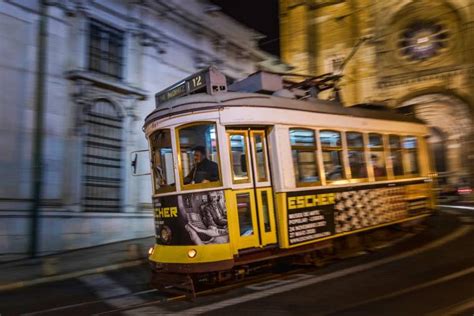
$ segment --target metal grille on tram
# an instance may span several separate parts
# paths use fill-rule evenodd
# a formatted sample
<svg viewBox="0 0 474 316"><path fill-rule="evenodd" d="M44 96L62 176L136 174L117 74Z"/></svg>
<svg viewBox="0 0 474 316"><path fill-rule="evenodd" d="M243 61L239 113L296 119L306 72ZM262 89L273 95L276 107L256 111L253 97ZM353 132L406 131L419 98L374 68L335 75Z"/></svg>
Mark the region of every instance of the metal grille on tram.
<svg viewBox="0 0 474 316"><path fill-rule="evenodd" d="M122 139L122 119L112 103L103 100L95 103L86 117L86 129L84 155L84 172L83 195L83 203L84 211L105 212L116 212L120 211L121 199L121 161Z"/></svg>

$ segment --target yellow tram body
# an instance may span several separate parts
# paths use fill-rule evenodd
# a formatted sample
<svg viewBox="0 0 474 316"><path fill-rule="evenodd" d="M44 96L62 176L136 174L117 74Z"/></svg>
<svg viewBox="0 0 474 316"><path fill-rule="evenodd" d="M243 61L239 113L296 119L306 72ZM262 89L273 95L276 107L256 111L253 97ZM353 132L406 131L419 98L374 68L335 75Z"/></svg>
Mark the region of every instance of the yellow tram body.
<svg viewBox="0 0 474 316"><path fill-rule="evenodd" d="M178 273L196 273L229 270L235 266L309 251L318 245L335 238L394 224L415 221L429 215L434 208L430 162L427 146L424 139L428 134L428 128L417 120L382 111L374 111L358 108L345 108L334 102L299 96L300 91L290 94L279 76L260 73L251 78L251 82L259 82L250 93L237 90L249 90L249 85L241 82L228 88L225 77L211 67L207 71L196 74L157 94L157 107L146 119L144 130L150 145L154 193L153 197L157 240L149 259L159 271ZM210 182L205 179L199 183L195 180L201 162L193 162L193 141L206 149L198 155L209 155L207 165L217 166L218 172ZM263 82L266 75L270 80L270 84Z"/></svg>

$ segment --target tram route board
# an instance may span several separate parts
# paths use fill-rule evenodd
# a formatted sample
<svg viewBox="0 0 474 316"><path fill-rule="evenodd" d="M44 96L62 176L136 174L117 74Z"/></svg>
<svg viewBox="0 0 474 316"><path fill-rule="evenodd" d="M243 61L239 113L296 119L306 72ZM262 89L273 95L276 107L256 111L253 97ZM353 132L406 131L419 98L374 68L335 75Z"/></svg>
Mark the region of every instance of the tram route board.
<svg viewBox="0 0 474 316"><path fill-rule="evenodd" d="M202 73L195 74L187 78L181 82L156 94L156 105L160 104L170 100L176 98L186 95L188 95L207 86L206 73L208 72L200 72Z"/></svg>

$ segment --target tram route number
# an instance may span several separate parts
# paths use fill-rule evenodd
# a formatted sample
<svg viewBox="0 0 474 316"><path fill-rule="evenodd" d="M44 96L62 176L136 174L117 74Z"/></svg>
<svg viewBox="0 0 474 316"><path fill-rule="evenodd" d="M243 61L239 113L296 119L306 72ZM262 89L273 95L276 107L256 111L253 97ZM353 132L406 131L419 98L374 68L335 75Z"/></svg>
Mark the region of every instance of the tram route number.
<svg viewBox="0 0 474 316"><path fill-rule="evenodd" d="M204 86L205 84L205 80L203 75L201 74L198 75L190 79L189 84L189 88L190 92L191 92Z"/></svg>

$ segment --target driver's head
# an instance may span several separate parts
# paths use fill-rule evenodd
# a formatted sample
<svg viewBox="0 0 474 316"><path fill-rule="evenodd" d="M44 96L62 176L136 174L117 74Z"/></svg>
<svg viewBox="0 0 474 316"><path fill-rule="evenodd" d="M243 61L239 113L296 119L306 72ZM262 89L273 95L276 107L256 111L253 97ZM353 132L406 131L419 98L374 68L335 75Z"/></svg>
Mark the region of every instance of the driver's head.
<svg viewBox="0 0 474 316"><path fill-rule="evenodd" d="M197 146L193 148L194 152L194 159L195 163L199 163L205 159L206 157L206 150L204 146Z"/></svg>

